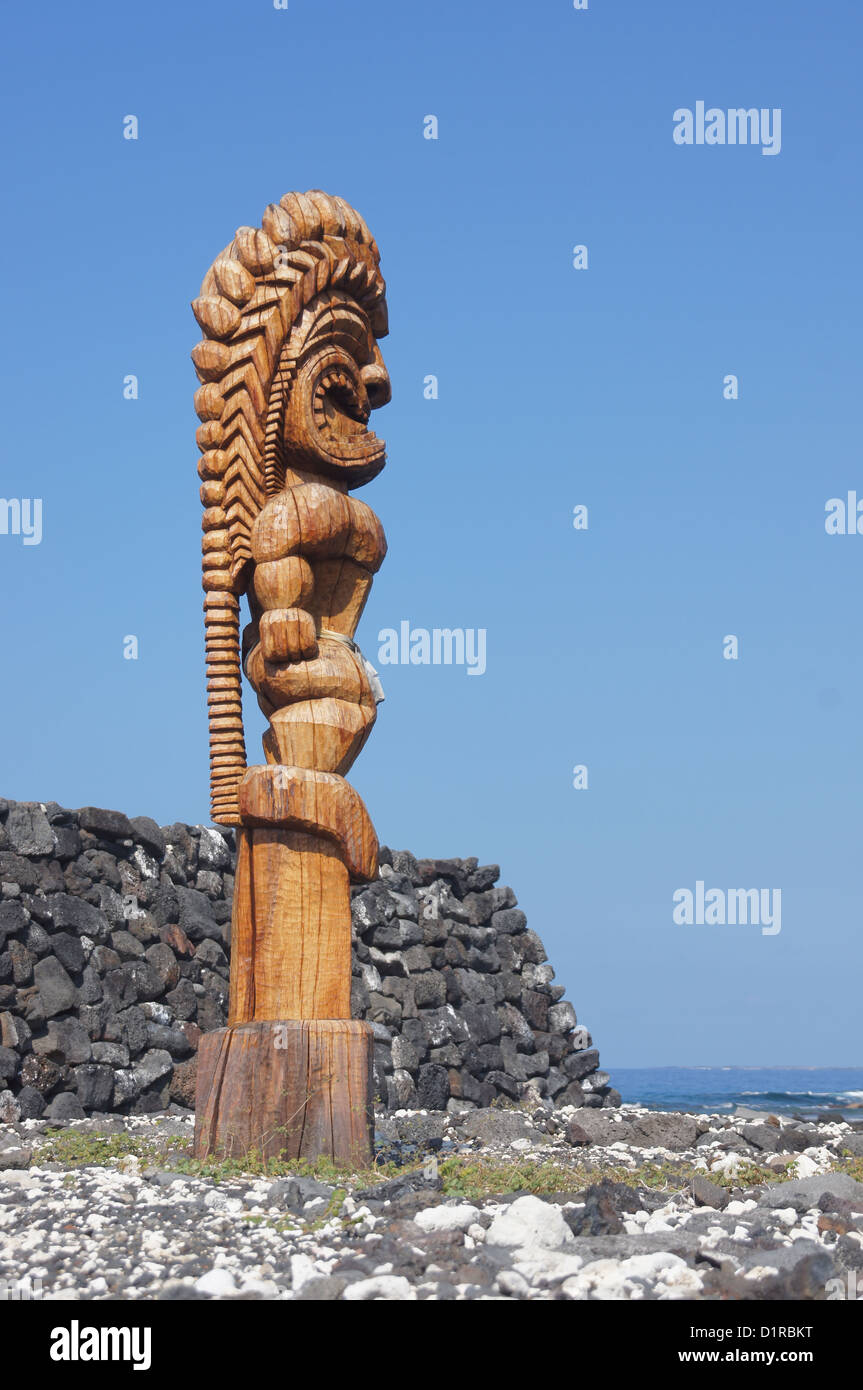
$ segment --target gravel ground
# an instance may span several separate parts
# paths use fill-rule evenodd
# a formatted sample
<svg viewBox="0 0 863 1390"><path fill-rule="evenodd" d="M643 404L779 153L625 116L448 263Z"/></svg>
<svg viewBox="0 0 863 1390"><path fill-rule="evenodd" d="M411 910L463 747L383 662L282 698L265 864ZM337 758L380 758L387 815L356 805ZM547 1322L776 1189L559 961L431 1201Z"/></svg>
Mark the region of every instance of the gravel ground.
<svg viewBox="0 0 863 1390"><path fill-rule="evenodd" d="M545 1106L532 1111L493 1109L456 1114L406 1111L378 1116L378 1171L347 1176L326 1172L185 1172L194 1121L187 1111L137 1117L102 1116L58 1126L31 1120L0 1126L0 1296L65 1300L130 1299L403 1300L836 1299L863 1292L863 1128L838 1121L779 1121L769 1116L670 1115L629 1106L613 1112Z"/></svg>

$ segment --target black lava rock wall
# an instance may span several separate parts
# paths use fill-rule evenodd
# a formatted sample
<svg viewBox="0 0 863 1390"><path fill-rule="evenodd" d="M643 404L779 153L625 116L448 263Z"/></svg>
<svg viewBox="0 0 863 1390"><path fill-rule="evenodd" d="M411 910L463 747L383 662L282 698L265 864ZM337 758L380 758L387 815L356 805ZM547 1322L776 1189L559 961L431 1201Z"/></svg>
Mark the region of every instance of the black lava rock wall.
<svg viewBox="0 0 863 1390"><path fill-rule="evenodd" d="M145 1113L176 1104L193 1107L197 1043L202 1033L224 1025L227 1011L234 845L230 831L179 823L161 827L149 818L89 807L73 812L54 803L0 801L0 1120L31 1117L70 1118L111 1111ZM389 1108L459 1109L536 1098L591 1107L619 1105L587 1030L577 1024L576 1015L511 889L498 884L498 866L479 866L476 860L417 860L411 853L382 850L379 880L352 890L354 941L352 1012L374 1026L376 1086L380 1103Z"/></svg>

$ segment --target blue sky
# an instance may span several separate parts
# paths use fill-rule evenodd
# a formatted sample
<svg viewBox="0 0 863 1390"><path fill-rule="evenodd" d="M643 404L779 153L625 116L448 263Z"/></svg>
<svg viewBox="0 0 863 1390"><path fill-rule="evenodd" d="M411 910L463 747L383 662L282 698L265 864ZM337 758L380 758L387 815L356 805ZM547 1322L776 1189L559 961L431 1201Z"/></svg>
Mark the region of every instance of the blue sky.
<svg viewBox="0 0 863 1390"><path fill-rule="evenodd" d="M216 253L285 191L319 186L357 205L379 242L389 289L392 403L376 417L390 463L360 495L381 515L391 546L357 635L372 661L386 626L485 628L488 658L481 678L454 666L383 666L387 702L353 774L384 842L422 854L500 862L607 1065L859 1065L861 697L859 583L863 536L825 534L825 502L863 488L860 460L860 70L863 15L857 3L735 0L718 8L683 0L570 3L351 3L184 0L181 5L45 4L8 13L1 103L5 162L2 496L43 499L42 544L0 534L2 794L196 821L208 819L192 345L199 335L188 304ZM673 112L702 100L715 108L782 108L782 150L674 144ZM706 886L782 889L782 930L673 924L672 893ZM724 635L739 637L739 660L722 659ZM572 269L573 245L588 246L589 269ZM588 766L589 789L572 788L573 765ZM572 529L574 505L589 507L588 530ZM138 115L139 140L123 140L125 115ZM123 660L125 635L138 636L139 660ZM139 399L123 400L126 374L139 377ZM723 399L725 375L739 377L739 399ZM422 138L426 115L438 116L439 139ZM439 377L438 400L423 398L428 373Z"/></svg>

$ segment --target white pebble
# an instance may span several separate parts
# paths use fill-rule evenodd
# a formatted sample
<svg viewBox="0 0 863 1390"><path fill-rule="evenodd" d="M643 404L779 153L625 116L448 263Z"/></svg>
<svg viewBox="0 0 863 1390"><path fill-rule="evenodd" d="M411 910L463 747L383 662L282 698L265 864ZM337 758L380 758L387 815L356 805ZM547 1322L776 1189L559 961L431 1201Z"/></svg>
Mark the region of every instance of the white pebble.
<svg viewBox="0 0 863 1390"><path fill-rule="evenodd" d="M438 1231L467 1231L476 1221L480 1212L475 1206L468 1204L462 1204L455 1206L439 1206L427 1208L418 1212L413 1219L425 1232Z"/></svg>
<svg viewBox="0 0 863 1390"><path fill-rule="evenodd" d="M509 1247L541 1248L547 1250L557 1250L574 1243L574 1237L559 1208L553 1204L544 1202L533 1196L524 1196L517 1199L495 1216L486 1236L488 1244Z"/></svg>
<svg viewBox="0 0 863 1390"><path fill-rule="evenodd" d="M216 1269L214 1268L197 1280L195 1287L197 1292L220 1297L225 1297L233 1295L237 1292L233 1278L229 1271L223 1268Z"/></svg>
<svg viewBox="0 0 863 1390"><path fill-rule="evenodd" d="M292 1255L290 1260L292 1288L295 1292L302 1288L309 1281L317 1276L317 1272L314 1261L307 1255L303 1254Z"/></svg>
<svg viewBox="0 0 863 1390"><path fill-rule="evenodd" d="M516 1270L504 1270L499 1275L497 1281L500 1291L506 1295L517 1298L526 1298L530 1292L530 1288L526 1280Z"/></svg>
<svg viewBox="0 0 863 1390"><path fill-rule="evenodd" d="M396 1300L407 1301L416 1301L416 1292L404 1276L384 1275L358 1281L347 1286L343 1296L346 1301Z"/></svg>
<svg viewBox="0 0 863 1390"><path fill-rule="evenodd" d="M755 1209L757 1204L754 1200L750 1199L745 1201L737 1200L733 1200L728 1203L725 1208L726 1215L736 1216L744 1214Z"/></svg>

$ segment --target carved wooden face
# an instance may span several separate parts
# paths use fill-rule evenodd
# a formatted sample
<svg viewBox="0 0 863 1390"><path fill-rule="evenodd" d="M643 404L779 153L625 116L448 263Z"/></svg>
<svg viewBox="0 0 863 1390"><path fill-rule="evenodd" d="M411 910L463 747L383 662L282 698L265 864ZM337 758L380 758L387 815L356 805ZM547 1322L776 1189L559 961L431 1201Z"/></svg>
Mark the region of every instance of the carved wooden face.
<svg viewBox="0 0 863 1390"><path fill-rule="evenodd" d="M382 470L386 460L385 443L367 428L370 411L389 402L392 386L367 314L356 301L336 291L320 294L294 330L285 351L297 363L284 414L283 436L287 465L322 474L351 487L365 483Z"/></svg>

